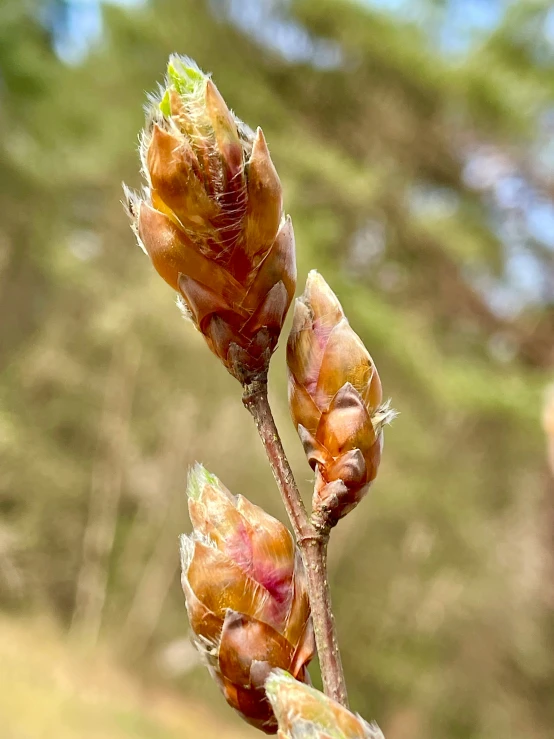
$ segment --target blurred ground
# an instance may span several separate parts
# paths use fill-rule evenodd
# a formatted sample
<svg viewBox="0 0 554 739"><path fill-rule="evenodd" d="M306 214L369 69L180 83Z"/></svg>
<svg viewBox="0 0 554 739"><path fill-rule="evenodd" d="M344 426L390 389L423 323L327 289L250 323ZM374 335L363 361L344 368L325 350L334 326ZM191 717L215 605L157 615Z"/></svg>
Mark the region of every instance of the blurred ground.
<svg viewBox="0 0 554 739"><path fill-rule="evenodd" d="M107 739L195 739L200 734L206 739L219 739L223 734L230 739L236 739L256 736L257 732L237 723L237 728L215 718L208 708L182 698L173 689L151 686L146 687L116 665L109 655L100 650L87 655L72 643L64 643L59 630L52 623L9 620L3 617L0 623L0 724L2 739Z"/></svg>

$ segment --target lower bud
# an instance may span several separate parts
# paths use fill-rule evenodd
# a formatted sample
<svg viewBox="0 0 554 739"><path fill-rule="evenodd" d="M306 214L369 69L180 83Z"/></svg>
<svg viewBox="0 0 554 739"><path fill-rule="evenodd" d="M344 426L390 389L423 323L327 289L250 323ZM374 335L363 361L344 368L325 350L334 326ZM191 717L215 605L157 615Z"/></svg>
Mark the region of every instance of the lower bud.
<svg viewBox="0 0 554 739"><path fill-rule="evenodd" d="M279 522L241 496L233 496L216 477L197 464L190 472L188 485L189 511L193 526L192 536L181 536L182 582L194 643L201 652L212 675L220 687L228 703L249 723L269 734L277 732L277 723L265 693L264 684L271 671L277 667L285 669L301 681L309 682L307 667L315 649L306 580L301 558L287 529Z"/></svg>
<svg viewBox="0 0 554 739"><path fill-rule="evenodd" d="M279 739L385 739L376 723L369 724L359 716L355 715L335 701L316 690L300 683L283 670L275 670L270 675L265 684L267 695L278 721Z"/></svg>

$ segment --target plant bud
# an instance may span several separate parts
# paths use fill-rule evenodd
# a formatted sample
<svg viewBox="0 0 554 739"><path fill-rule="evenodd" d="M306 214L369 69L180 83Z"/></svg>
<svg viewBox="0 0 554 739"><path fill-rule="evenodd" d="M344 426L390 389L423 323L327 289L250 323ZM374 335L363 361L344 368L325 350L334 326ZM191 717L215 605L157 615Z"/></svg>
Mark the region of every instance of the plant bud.
<svg viewBox="0 0 554 739"><path fill-rule="evenodd" d="M380 379L372 359L361 340L351 328L338 300L323 278L315 270L309 273L304 295L296 301L293 324L287 347L287 359L289 374L289 402L292 418L304 447L309 463L316 472L314 511L326 510L329 522L333 524L357 505L376 476L382 451L382 428L394 415L382 401L382 391Z"/></svg>
<svg viewBox="0 0 554 739"><path fill-rule="evenodd" d="M210 348L240 382L247 383L265 374L295 290L296 276L294 237L291 220L283 215L281 183L273 164L261 128L254 133L231 113L213 82L188 58L171 56L165 86L148 109L146 128L141 137L140 153L147 185L140 197L125 188L128 211L140 245L149 256L156 270L181 296L187 313L204 336Z"/></svg>
<svg viewBox="0 0 554 739"><path fill-rule="evenodd" d="M309 682L307 665L313 656L315 647L306 580L302 562L291 535L281 523L241 496L232 496L216 477L197 464L190 472L188 484L189 511L193 527L192 536L181 536L182 584L195 645L202 653L212 675L218 683L227 701L248 722L267 733L275 733L277 729L275 717L265 695L264 683L272 668L284 668L301 681Z"/></svg>
<svg viewBox="0 0 554 739"><path fill-rule="evenodd" d="M279 739L384 739L383 734L375 723L369 724L360 717L355 715L335 701L322 693L297 681L289 674L277 668L271 673L266 682L266 692L278 722Z"/></svg>

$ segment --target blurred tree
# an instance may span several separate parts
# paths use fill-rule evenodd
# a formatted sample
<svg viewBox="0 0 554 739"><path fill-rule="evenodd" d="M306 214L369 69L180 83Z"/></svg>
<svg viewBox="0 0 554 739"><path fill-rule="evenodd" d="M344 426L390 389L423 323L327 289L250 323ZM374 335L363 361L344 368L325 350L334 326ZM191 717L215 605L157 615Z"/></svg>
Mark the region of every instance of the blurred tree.
<svg viewBox="0 0 554 739"><path fill-rule="evenodd" d="M389 739L434 736L494 739L517 734L546 739L554 722L553 619L545 465L539 418L541 392L554 364L554 160L552 146L554 71L553 16L548 2L495 3L494 20L468 32L467 45L458 45L451 14L460 3L413 3L418 13L350 0L239 1L153 0L128 8L104 6L103 34L80 64L64 64L53 51L64 25L53 21L51 2L4 0L0 14L0 148L0 223L1 503L5 521L0 540L7 604L50 609L64 622L122 645L126 659L147 659L185 631L185 618L169 543L185 525L184 467L198 457L228 485L281 516L278 495L234 385L172 306L172 298L134 245L120 203L120 180L139 185L136 142L145 90L155 87L171 51L189 54L213 72L220 90L249 124L262 124L285 187L286 209L292 214L297 237L300 280L315 266L329 279L353 325L374 355L400 418L388 434L384 460L371 496L337 530L331 553L336 611L354 709L377 719ZM300 481L309 475L286 411L283 357L277 353L272 374L277 414Z"/></svg>

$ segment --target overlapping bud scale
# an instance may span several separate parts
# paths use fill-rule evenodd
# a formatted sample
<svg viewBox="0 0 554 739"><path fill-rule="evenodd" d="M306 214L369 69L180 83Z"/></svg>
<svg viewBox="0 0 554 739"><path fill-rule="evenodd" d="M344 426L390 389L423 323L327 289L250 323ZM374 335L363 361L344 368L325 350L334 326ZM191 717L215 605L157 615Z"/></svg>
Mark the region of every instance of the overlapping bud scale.
<svg viewBox="0 0 554 739"><path fill-rule="evenodd" d="M147 125L141 140L141 156L147 184L141 197L126 189L127 206L137 238L158 272L182 297L186 310L212 350L239 381L248 382L265 372L295 290L296 276L294 238L291 220L283 215L281 183L273 164L261 128L254 133L231 113L213 82L190 59L171 56L165 87L149 108Z"/></svg>
<svg viewBox="0 0 554 739"><path fill-rule="evenodd" d="M357 334L352 330L337 298L325 281L315 270L309 273L304 295L296 301L293 324L287 347L287 359L289 374L289 403L291 414L311 466L316 472L314 511L325 507L333 524L360 501L377 474L382 448L382 427L394 415L382 401L382 389L378 373L371 357Z"/></svg>
<svg viewBox="0 0 554 739"><path fill-rule="evenodd" d="M309 681L307 665L313 656L315 648L305 574L300 556L290 533L281 523L241 496L234 496L211 474L197 464L190 473L188 487L189 511L193 527L192 536L181 536L182 583L195 644L203 654L209 668L229 703L250 723L268 733L276 733L277 725L264 691L264 683L272 668L283 668L302 681Z"/></svg>
<svg viewBox="0 0 554 739"><path fill-rule="evenodd" d="M315 689L302 684L282 670L277 669L271 673L266 682L267 695L277 718L279 729L279 739L384 739L383 734L375 723L369 724L360 717L355 715L335 701Z"/></svg>

